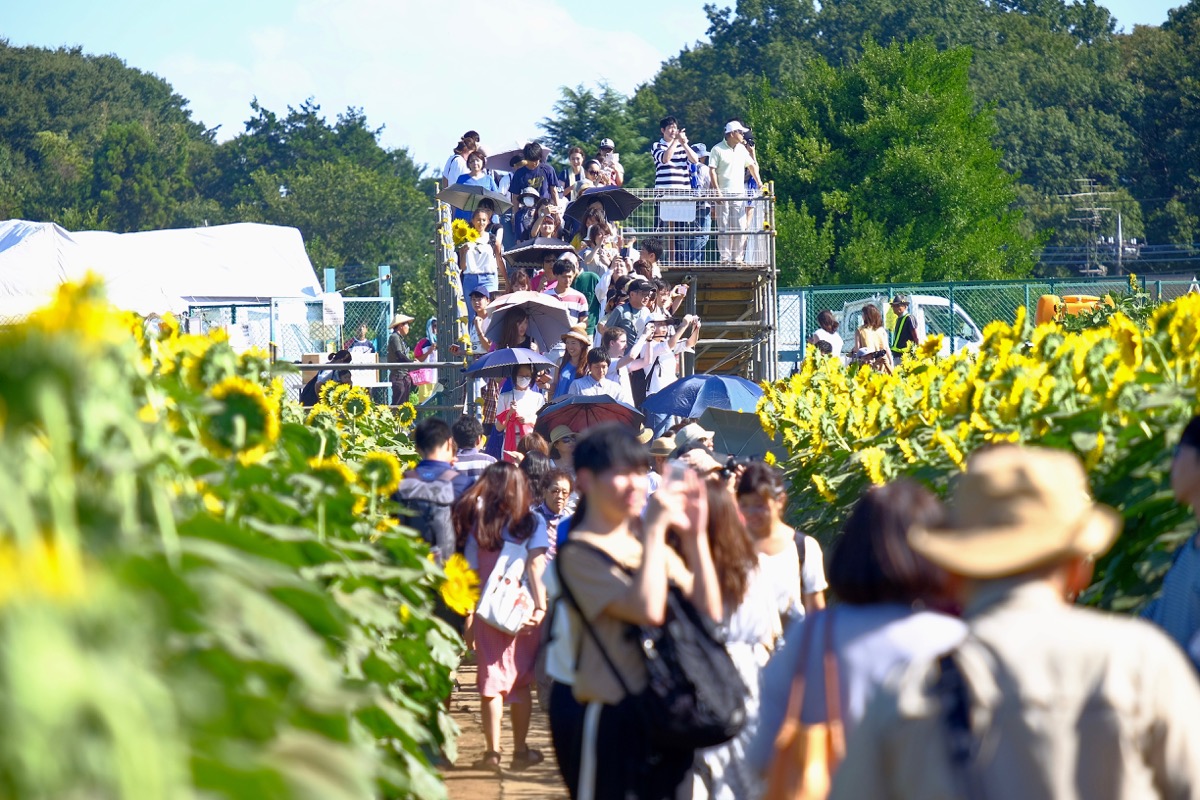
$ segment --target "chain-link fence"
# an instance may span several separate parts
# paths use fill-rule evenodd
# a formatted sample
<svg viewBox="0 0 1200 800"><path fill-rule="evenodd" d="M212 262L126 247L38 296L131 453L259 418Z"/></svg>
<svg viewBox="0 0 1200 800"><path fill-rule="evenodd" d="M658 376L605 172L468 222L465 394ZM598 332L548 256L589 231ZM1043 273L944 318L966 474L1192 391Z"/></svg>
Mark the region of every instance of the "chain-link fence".
<svg viewBox="0 0 1200 800"><path fill-rule="evenodd" d="M346 348L361 336L374 349L379 361L386 361L386 347L393 307L392 298L343 298L341 321L324 300L310 298L273 298L269 310L269 331L276 361L301 363L307 356L311 364L316 353L320 356L314 360L325 361L325 354ZM384 376L375 373L354 371L354 382L381 396L388 390ZM299 397L300 386L310 375L302 373L285 377L285 387L291 397Z"/></svg>
<svg viewBox="0 0 1200 800"><path fill-rule="evenodd" d="M887 284L814 287L779 290L777 336L778 374L786 375L805 357L808 339L817 328L818 314L828 309L839 319L841 336L850 339L861 322L862 308L868 304L875 304L890 325L889 299L897 294L910 295L911 309L929 334L939 333L947 337L947 347L953 351L979 342L982 329L992 321L1014 322L1019 307L1034 309L1040 296L1050 294L1059 296L1080 295L1098 296L1129 292L1129 278L1071 279L1050 278L1038 280L917 284ZM1190 291L1200 291L1196 280L1137 279L1153 301L1168 301Z"/></svg>

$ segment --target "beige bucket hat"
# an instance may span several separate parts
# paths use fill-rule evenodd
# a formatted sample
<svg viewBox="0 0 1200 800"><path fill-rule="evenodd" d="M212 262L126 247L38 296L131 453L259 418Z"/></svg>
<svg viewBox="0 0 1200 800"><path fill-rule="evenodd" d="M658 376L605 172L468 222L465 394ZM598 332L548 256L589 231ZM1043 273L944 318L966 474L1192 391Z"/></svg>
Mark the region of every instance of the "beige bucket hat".
<svg viewBox="0 0 1200 800"><path fill-rule="evenodd" d="M569 331L561 336L561 340L565 343L567 339L574 339L580 342L587 348L592 345L592 337L588 335L585 324L576 324Z"/></svg>
<svg viewBox="0 0 1200 800"><path fill-rule="evenodd" d="M952 573L971 578L987 579L1013 576L1069 556L1100 556L1109 549L1122 529L1122 518L1112 508L1094 503L1090 495L1086 475L1078 459L1069 453L1044 448L1004 445L983 449L970 457L966 471L952 491L949 506L949 524L943 528L911 528L908 540L915 551Z"/></svg>

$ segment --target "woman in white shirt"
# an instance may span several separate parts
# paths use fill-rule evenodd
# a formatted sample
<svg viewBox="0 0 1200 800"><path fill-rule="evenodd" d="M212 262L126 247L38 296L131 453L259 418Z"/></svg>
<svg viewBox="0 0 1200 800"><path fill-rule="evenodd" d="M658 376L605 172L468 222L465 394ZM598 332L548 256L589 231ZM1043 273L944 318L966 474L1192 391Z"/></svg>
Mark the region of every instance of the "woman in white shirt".
<svg viewBox="0 0 1200 800"><path fill-rule="evenodd" d="M501 242L498 234L490 234L487 229L490 224L493 211L490 205L481 204L473 213L471 225L480 233L480 238L474 242L466 242L459 248L458 257L462 278L464 296L469 297L472 291L486 292L489 296L499 290L498 266L503 260Z"/></svg>
<svg viewBox="0 0 1200 800"><path fill-rule="evenodd" d="M496 406L496 430L503 432L505 460L510 460L508 453L516 451L519 440L533 431L537 413L545 403L544 395L533 385L532 369L528 364L515 367L513 374L513 388L500 394Z"/></svg>
<svg viewBox="0 0 1200 800"><path fill-rule="evenodd" d="M823 556L820 546L812 537L798 533L784 522L781 515L786 505L786 494L782 475L779 470L765 463L757 462L747 466L738 480L736 491L738 504L750 535L755 540L761 570L772 587L783 630L791 620L803 618L806 613L824 607L827 584L824 573ZM804 548L802 559L799 548L802 542Z"/></svg>

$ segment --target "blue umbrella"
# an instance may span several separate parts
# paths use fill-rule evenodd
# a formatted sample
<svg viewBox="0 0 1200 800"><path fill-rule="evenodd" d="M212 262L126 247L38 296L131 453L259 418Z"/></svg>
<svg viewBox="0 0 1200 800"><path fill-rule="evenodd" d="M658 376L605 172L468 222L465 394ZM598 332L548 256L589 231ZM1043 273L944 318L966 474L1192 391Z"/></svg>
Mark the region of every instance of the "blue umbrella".
<svg viewBox="0 0 1200 800"><path fill-rule="evenodd" d="M699 418L707 408L714 408L745 412L754 412L763 393L759 386L743 378L723 375L694 375L674 382L665 388L647 397L641 408L648 412L687 418Z"/></svg>
<svg viewBox="0 0 1200 800"><path fill-rule="evenodd" d="M542 366L554 367L555 363L549 358L527 348L504 348L486 354L481 357L470 367L466 370L466 374L474 377L485 378L505 378L510 377L514 368L520 365L529 365L535 369Z"/></svg>

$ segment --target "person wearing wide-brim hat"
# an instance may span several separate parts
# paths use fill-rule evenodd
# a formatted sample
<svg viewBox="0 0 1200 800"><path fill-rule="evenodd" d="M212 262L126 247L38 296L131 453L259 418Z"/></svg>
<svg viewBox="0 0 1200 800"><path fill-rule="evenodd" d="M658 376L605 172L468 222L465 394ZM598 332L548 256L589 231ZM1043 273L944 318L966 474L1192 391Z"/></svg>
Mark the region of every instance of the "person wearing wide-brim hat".
<svg viewBox="0 0 1200 800"><path fill-rule="evenodd" d="M555 399L566 396L573 381L587 372L587 355L591 342L584 323L578 323L560 337L565 349L550 389L550 398Z"/></svg>
<svg viewBox="0 0 1200 800"><path fill-rule="evenodd" d="M414 318L402 313L396 313L393 318L390 325L391 332L389 336L387 350L387 360L391 363L412 362L412 354L404 338L408 333ZM407 369L391 369L389 377L391 383L392 405L401 405L408 402L413 388L412 378Z"/></svg>
<svg viewBox="0 0 1200 800"><path fill-rule="evenodd" d="M1003 445L977 451L952 490L945 528L911 528L910 546L959 581L969 636L955 650L929 663L914 663L899 682L879 692L855 732L852 744L836 774L831 798L1021 797L1034 799L1191 797L1200 780L1200 684L1177 645L1148 623L1073 605L1072 600L1091 580L1093 560L1111 548L1123 525L1115 510L1092 502L1082 465L1072 454L1043 448Z"/></svg>

